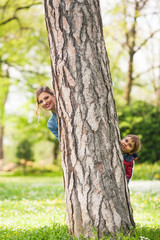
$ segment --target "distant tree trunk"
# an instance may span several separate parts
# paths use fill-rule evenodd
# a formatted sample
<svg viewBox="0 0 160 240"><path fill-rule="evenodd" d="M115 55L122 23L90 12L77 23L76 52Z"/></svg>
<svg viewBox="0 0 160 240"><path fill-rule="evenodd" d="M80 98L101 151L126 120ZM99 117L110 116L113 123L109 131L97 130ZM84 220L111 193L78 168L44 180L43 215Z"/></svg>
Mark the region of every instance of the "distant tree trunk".
<svg viewBox="0 0 160 240"><path fill-rule="evenodd" d="M3 124L3 112L4 108L3 101L3 92L2 94L3 88L1 87L0 103L0 166L2 166L3 160L3 156L4 158L3 153L3 138L4 128L2 124ZM2 67L0 62L0 75L2 71L1 72Z"/></svg>
<svg viewBox="0 0 160 240"><path fill-rule="evenodd" d="M158 108L160 105L160 88L157 88L155 92L156 96L156 98L155 103Z"/></svg>
<svg viewBox="0 0 160 240"><path fill-rule="evenodd" d="M5 110L5 103L6 103L9 90L9 83L8 85L9 73L7 68L6 73L6 78L3 78L3 81L0 82L1 91L0 96L0 165L2 166L4 163L4 151L3 147L4 131L4 126ZM0 75L2 72L2 66L0 63Z"/></svg>
<svg viewBox="0 0 160 240"><path fill-rule="evenodd" d="M124 97L128 106L130 103L131 92L133 80L133 67L134 61L133 63L135 51L135 45L136 35L137 31L136 30L137 20L139 4L136 0L135 2L135 6L134 13L133 23L130 30L126 34L126 40L129 50L128 52L129 54L128 69L126 81L126 85L124 95L125 95Z"/></svg>
<svg viewBox="0 0 160 240"><path fill-rule="evenodd" d="M53 164L57 165L58 163L58 157L59 143L57 139L55 141L54 139L53 152Z"/></svg>
<svg viewBox="0 0 160 240"><path fill-rule="evenodd" d="M133 59L134 55L132 50L130 53L128 65L128 69L126 81L125 91L125 95L124 97L128 106L130 103L131 93L133 78Z"/></svg>
<svg viewBox="0 0 160 240"><path fill-rule="evenodd" d="M112 90L112 84L109 67L109 63L105 47L103 36L99 2L98 0L83 1L81 0L45 0L44 3L47 29L49 38L51 60L52 64L53 84L56 95L60 142L62 153L62 162L64 175L67 222L70 232L78 237L81 233L86 237L94 237L94 227L99 239L104 234L114 234L123 228L124 234L129 231L130 226L135 226L126 179L122 155L119 142L120 140L117 116Z"/></svg>
<svg viewBox="0 0 160 240"><path fill-rule="evenodd" d="M4 131L4 127L2 126L0 126L0 161L3 161L4 157L3 152L3 139Z"/></svg>
<svg viewBox="0 0 160 240"><path fill-rule="evenodd" d="M159 62L157 69L156 67L156 71L155 72L154 65L152 65L151 70L152 68L152 82L155 93L155 105L158 107L160 107L160 42L159 40L158 53L159 51L158 60L158 64ZM153 51L153 58L152 60L154 61L151 63L154 64L155 60L155 56ZM160 24L160 19L159 22Z"/></svg>

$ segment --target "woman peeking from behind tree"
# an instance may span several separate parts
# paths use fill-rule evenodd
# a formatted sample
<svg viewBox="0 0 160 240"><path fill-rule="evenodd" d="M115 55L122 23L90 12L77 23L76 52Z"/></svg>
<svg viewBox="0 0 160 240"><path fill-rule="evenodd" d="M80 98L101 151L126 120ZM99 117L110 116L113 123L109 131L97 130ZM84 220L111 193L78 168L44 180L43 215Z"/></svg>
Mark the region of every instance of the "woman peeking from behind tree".
<svg viewBox="0 0 160 240"><path fill-rule="evenodd" d="M51 132L55 135L58 140L59 140L58 135L58 126L57 117L55 111L56 113L56 105L55 96L53 90L52 90L47 86L42 86L37 89L35 94L36 96L37 108L36 112L38 115L38 110L40 105L44 110L53 112L52 113L52 115L48 121L47 126Z"/></svg>

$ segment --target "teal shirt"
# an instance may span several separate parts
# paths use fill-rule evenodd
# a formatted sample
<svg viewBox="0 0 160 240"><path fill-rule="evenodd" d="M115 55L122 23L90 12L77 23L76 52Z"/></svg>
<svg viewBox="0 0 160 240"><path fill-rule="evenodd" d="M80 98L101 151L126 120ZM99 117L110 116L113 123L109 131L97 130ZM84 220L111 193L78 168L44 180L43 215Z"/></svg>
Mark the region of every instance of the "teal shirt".
<svg viewBox="0 0 160 240"><path fill-rule="evenodd" d="M58 123L56 114L53 112L52 111L52 115L48 121L47 126L50 131L55 135L58 140L59 140L58 135Z"/></svg>

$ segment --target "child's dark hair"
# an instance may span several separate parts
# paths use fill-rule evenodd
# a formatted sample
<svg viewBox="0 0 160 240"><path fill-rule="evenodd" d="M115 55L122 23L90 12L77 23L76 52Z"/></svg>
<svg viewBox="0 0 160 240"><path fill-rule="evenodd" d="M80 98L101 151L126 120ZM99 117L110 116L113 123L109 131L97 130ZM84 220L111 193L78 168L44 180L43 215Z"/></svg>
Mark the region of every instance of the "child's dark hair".
<svg viewBox="0 0 160 240"><path fill-rule="evenodd" d="M136 135L130 134L128 135L124 138L129 137L134 141L134 147L131 153L134 154L132 153L136 153L140 151L141 149L141 141L139 137Z"/></svg>

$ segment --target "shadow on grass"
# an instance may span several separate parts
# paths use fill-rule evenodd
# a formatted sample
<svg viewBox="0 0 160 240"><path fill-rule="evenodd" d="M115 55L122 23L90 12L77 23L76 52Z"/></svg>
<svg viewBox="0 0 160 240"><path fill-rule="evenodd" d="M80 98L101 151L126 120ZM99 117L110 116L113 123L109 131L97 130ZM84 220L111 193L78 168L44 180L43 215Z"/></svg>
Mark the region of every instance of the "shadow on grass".
<svg viewBox="0 0 160 240"><path fill-rule="evenodd" d="M39 228L34 228L30 230L20 229L15 229L3 228L3 230L0 230L0 234L1 238L0 239L3 240L9 239L10 240L86 240L83 236L79 238L71 237L69 233L68 234L68 229L66 225L61 225L56 223L52 225L54 226L46 226ZM146 227L137 226L135 230L131 233L126 236L124 236L121 234L117 234L116 238L113 239L118 240L156 240L160 239L160 229L144 226ZM108 240L111 238L108 236L101 238L101 240ZM96 236L95 238L91 240L97 240Z"/></svg>

